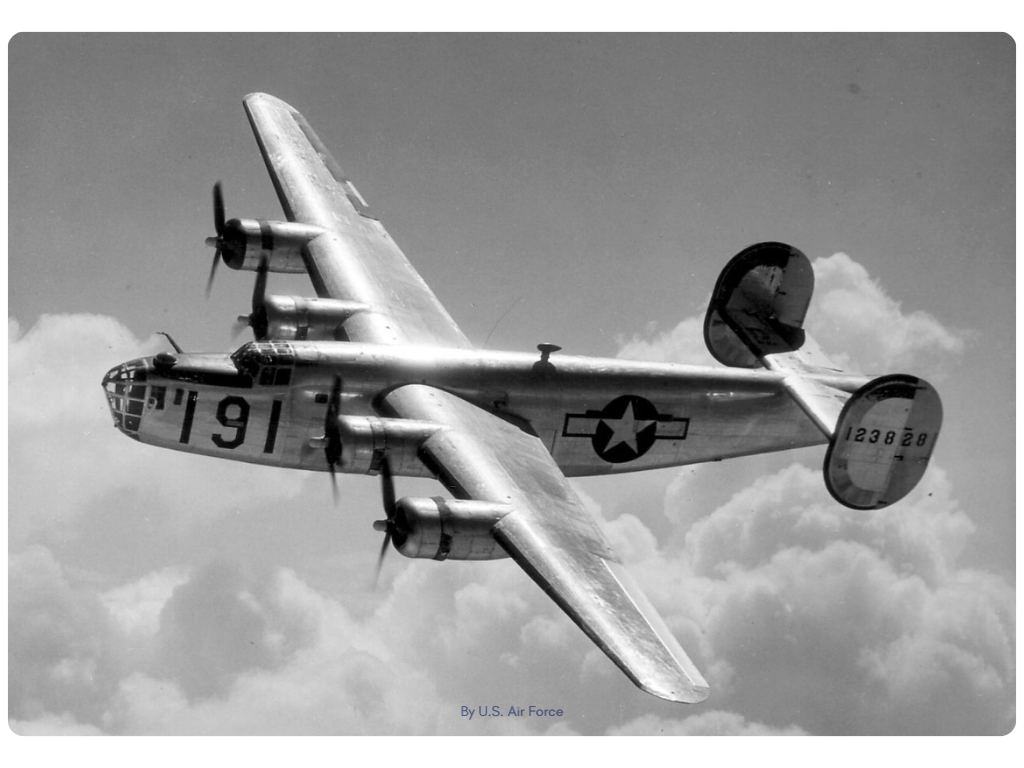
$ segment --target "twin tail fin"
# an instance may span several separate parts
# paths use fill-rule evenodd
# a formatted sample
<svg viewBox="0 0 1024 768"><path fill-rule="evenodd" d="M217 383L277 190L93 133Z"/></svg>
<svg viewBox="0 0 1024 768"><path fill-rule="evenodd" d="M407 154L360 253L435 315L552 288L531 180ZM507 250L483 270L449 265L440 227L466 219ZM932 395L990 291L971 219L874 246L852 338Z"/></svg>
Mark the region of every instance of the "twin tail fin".
<svg viewBox="0 0 1024 768"><path fill-rule="evenodd" d="M717 281L705 319L704 334L709 351L719 362L732 367L764 367L784 374L783 387L829 440L823 471L827 488L836 501L856 509L884 508L904 497L923 476L941 428L943 405L935 389L923 379L904 374L887 375L872 380L842 372L822 351L802 327L814 288L814 273L806 256L794 247L778 242L765 242L746 248L728 263Z"/></svg>

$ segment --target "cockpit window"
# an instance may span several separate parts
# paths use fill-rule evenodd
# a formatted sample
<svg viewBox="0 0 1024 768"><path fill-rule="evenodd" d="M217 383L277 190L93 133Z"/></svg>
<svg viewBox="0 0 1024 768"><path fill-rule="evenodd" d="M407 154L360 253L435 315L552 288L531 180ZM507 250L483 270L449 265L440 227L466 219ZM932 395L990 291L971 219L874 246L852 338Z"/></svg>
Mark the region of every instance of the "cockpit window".
<svg viewBox="0 0 1024 768"><path fill-rule="evenodd" d="M237 368L258 381L263 386L287 386L291 379L291 369L294 365L295 359L294 350L288 343L272 342L249 342L238 349L231 357Z"/></svg>
<svg viewBox="0 0 1024 768"><path fill-rule="evenodd" d="M259 379L260 386L286 386L290 383L291 375L291 369L287 368L280 368L273 366L268 366L261 371Z"/></svg>
<svg viewBox="0 0 1024 768"><path fill-rule="evenodd" d="M247 343L234 352L230 357L238 369L251 376L255 376L258 372L259 368L258 353L253 348L255 345L251 343Z"/></svg>

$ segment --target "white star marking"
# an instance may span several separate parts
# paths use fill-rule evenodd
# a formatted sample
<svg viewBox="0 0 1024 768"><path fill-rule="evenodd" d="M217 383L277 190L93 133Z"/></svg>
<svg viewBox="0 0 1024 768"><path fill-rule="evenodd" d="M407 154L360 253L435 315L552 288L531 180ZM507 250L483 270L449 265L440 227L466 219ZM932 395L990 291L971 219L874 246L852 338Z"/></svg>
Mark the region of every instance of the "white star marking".
<svg viewBox="0 0 1024 768"><path fill-rule="evenodd" d="M602 422L607 425L613 430L613 434L604 448L604 452L608 452L619 444L625 444L635 453L639 452L636 438L636 434L655 422L651 420L636 420L631 400L627 406L622 416L616 419L602 418Z"/></svg>

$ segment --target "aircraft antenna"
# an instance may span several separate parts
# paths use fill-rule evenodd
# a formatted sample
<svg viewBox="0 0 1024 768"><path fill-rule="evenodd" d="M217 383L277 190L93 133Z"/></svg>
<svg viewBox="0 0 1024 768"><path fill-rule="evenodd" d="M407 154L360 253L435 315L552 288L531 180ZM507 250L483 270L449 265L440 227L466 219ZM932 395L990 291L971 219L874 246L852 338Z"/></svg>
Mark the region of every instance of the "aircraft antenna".
<svg viewBox="0 0 1024 768"><path fill-rule="evenodd" d="M167 332L160 331L156 334L165 336L171 345L178 354L184 354L183 350Z"/></svg>
<svg viewBox="0 0 1024 768"><path fill-rule="evenodd" d="M497 320L488 334L482 346L486 350L489 340L500 323L525 297L525 294L522 294L513 302Z"/></svg>

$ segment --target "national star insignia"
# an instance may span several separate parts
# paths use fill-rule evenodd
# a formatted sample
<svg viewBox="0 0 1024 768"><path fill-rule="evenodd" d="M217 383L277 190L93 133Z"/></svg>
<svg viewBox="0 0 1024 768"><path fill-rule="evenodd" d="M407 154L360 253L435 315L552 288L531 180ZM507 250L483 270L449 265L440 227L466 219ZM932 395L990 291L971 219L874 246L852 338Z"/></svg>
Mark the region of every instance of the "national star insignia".
<svg viewBox="0 0 1024 768"><path fill-rule="evenodd" d="M625 444L635 453L639 453L637 441L637 434L656 422L652 420L636 420L632 401L628 401L623 414L616 419L605 417L600 420L614 431L605 447L606 452L620 444Z"/></svg>

